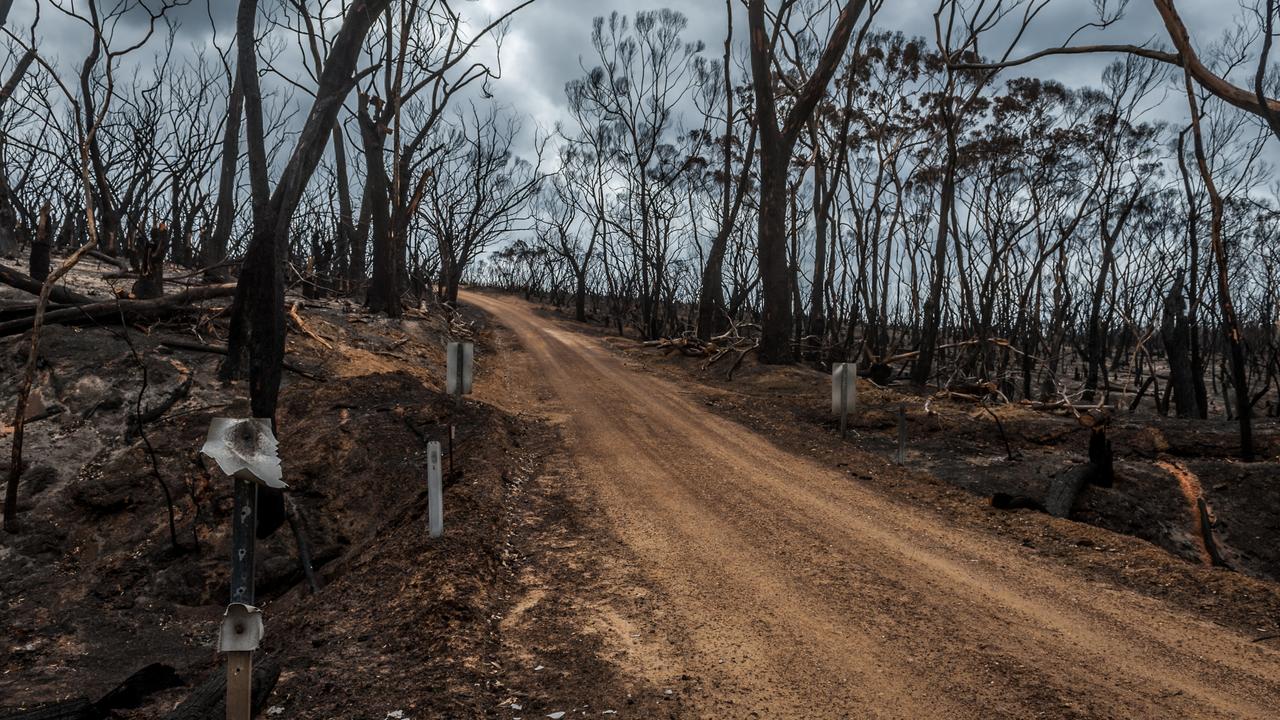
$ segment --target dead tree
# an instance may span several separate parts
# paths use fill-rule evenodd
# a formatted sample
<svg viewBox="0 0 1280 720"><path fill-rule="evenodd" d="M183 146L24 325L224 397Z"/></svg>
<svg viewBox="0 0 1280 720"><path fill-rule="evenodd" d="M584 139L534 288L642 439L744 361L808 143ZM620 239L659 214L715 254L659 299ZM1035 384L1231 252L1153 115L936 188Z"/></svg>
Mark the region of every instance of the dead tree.
<svg viewBox="0 0 1280 720"><path fill-rule="evenodd" d="M1188 323L1183 295L1184 273L1179 270L1163 304L1161 333L1170 373L1169 380L1178 418L1200 418L1199 403L1196 392L1191 354L1191 329Z"/></svg>
<svg viewBox="0 0 1280 720"><path fill-rule="evenodd" d="M788 170L795 145L840 65L850 41L855 24L867 4L867 0L848 0L840 11L816 66L804 84L795 90L794 100L784 118L779 117L772 66L785 18L777 17L771 30L767 27L765 0L751 0L748 5L752 75L760 137L760 175L757 252L762 293L761 338L758 356L765 363L790 363L796 360L791 346L793 325L792 300L792 279L788 264L786 223Z"/></svg>
<svg viewBox="0 0 1280 720"><path fill-rule="evenodd" d="M319 76L314 99L292 153L273 191L268 192L267 168L261 94L257 74L255 23L257 0L242 0L237 15L237 63L244 94L246 131L253 200L253 230L233 304L227 359L223 367L224 376L239 376L247 359L251 406L254 417L274 418L283 363L285 334L283 259L293 214L330 138L344 99L357 82L356 63L367 32L391 0L372 0L349 8L331 46Z"/></svg>
<svg viewBox="0 0 1280 720"><path fill-rule="evenodd" d="M137 265L139 269L139 277L132 287L130 294L137 299L149 299L158 298L163 295L165 258L170 246L170 228L163 223L158 223L151 231L147 239L137 245Z"/></svg>

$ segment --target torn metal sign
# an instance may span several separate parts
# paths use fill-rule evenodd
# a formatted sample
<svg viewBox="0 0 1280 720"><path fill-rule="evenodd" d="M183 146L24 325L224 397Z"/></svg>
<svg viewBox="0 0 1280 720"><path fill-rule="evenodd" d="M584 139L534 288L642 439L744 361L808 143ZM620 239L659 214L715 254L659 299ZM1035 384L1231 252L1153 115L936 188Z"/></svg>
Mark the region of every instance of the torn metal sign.
<svg viewBox="0 0 1280 720"><path fill-rule="evenodd" d="M201 450L202 454L214 460L225 474L276 489L283 489L289 487L282 479L281 465L277 452L278 444L272 431L270 420L265 418L234 419L230 418L214 418L211 422L206 440Z"/></svg>
<svg viewBox="0 0 1280 720"><path fill-rule="evenodd" d="M218 652L251 652L257 650L264 635L264 625L260 608L241 603L232 603L226 607L220 628L218 643Z"/></svg>

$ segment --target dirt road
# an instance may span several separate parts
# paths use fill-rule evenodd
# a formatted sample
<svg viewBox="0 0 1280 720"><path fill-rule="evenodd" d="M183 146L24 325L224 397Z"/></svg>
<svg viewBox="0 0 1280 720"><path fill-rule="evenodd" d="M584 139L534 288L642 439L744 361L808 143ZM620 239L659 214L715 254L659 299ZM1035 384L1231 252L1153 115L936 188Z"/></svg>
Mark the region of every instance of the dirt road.
<svg viewBox="0 0 1280 720"><path fill-rule="evenodd" d="M598 602L586 609L591 631L607 634L623 669L680 693L680 717L1105 718L1275 718L1280 710L1280 651L1152 599L1086 578L1052 560L1018 552L1017 541L954 528L929 512L860 485L848 476L771 445L768 440L713 414L665 379L634 370L594 339L559 326L517 299L471 293L465 298L511 329L527 356L514 364L512 383L538 388L544 413L563 421L574 474L612 540L576 551L598 554L615 579L617 597L642 597L643 603Z"/></svg>

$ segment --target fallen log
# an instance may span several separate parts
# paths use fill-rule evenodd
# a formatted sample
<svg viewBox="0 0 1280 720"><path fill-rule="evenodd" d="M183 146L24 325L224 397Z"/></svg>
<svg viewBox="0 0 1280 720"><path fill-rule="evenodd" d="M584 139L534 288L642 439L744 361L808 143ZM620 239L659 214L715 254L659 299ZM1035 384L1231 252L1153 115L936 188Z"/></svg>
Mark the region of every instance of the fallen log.
<svg viewBox="0 0 1280 720"><path fill-rule="evenodd" d="M1114 482L1114 475L1112 443L1106 436L1106 423L1101 420L1090 426L1091 431L1088 451L1089 462L1076 468L1060 473L1053 478L1044 503L1046 510L1055 517L1068 517L1079 494L1088 483L1102 487L1111 487Z"/></svg>
<svg viewBox="0 0 1280 720"><path fill-rule="evenodd" d="M127 261L123 258L109 255L96 249L92 249L87 252L88 256L101 262L115 266L122 272L131 272L131 269Z"/></svg>
<svg viewBox="0 0 1280 720"><path fill-rule="evenodd" d="M42 282L9 267L0 264L0 283L37 295L41 292ZM49 297L51 302L70 305L92 303L92 299L88 297L64 288L55 286L50 293Z"/></svg>
<svg viewBox="0 0 1280 720"><path fill-rule="evenodd" d="M1064 518L1068 517L1077 497L1096 470L1095 466L1090 462L1059 474L1052 479L1044 504L1046 511L1055 517Z"/></svg>
<svg viewBox="0 0 1280 720"><path fill-rule="evenodd" d="M162 663L153 663L136 672L96 702L93 706L105 716L112 710L139 708L148 697L157 692L170 688L182 686L184 683L173 667Z"/></svg>
<svg viewBox="0 0 1280 720"><path fill-rule="evenodd" d="M203 683L199 686L177 707L166 716L164 720L223 720L226 716L226 668L219 665ZM253 666L251 716L256 716L265 704L280 675L280 665L270 658L262 658Z"/></svg>
<svg viewBox="0 0 1280 720"><path fill-rule="evenodd" d="M225 284L197 287L159 298L142 300L114 299L109 301L93 302L45 312L44 323L73 323L78 321L117 322L122 318L152 317L187 310L192 303L215 298L234 295L236 284ZM15 335L31 329L34 319L23 318L0 323L0 336Z"/></svg>
<svg viewBox="0 0 1280 720"><path fill-rule="evenodd" d="M1003 510L1030 509L1045 513L1046 509L1042 503L1036 499L1020 495L1014 495L1007 493L995 493L992 497L990 502L993 507Z"/></svg>

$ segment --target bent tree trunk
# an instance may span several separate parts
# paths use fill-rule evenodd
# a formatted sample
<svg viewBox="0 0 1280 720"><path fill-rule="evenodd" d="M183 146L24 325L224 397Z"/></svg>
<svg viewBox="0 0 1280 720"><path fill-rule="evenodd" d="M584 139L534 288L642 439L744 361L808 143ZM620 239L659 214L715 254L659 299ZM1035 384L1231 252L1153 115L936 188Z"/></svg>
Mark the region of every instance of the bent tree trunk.
<svg viewBox="0 0 1280 720"><path fill-rule="evenodd" d="M235 374L247 349L251 408L255 417L274 418L283 363L285 334L283 262L291 221L307 184L321 158L345 97L352 87L359 51L372 24L391 0L370 0L350 7L335 37L319 77L314 101L275 189L265 203L262 199L267 167L263 133L261 97L257 84L255 34L256 0L242 0L237 19L238 71L244 86L247 140L254 191L253 233L246 255L233 306L225 376Z"/></svg>
<svg viewBox="0 0 1280 720"><path fill-rule="evenodd" d="M1230 353L1230 366L1236 399L1238 420L1240 428L1241 458L1251 462L1255 456L1252 428L1252 401L1249 394L1245 356L1240 324L1233 303L1229 281L1229 265L1223 237L1224 202L1214 182L1205 151L1195 95L1190 72L1185 70L1186 91L1190 105L1195 152L1198 166L1211 204L1211 217L1210 240L1216 267L1218 298L1225 333Z"/></svg>
<svg viewBox="0 0 1280 720"><path fill-rule="evenodd" d="M787 196L786 190L787 170L798 135L808 122L845 55L855 23L867 0L848 0L843 6L813 72L797 93L784 121L780 124L775 100L772 68L776 43L766 28L765 0L750 0L748 7L752 83L756 100L757 124L761 139L759 213L757 252L762 294L761 338L758 353L761 362L778 364L795 362L795 354L791 346L793 322L791 277L788 269L786 226Z"/></svg>

